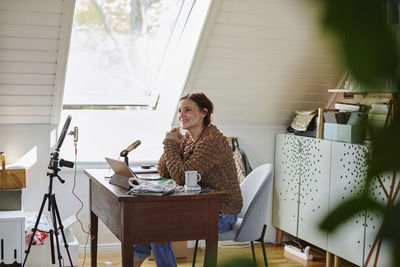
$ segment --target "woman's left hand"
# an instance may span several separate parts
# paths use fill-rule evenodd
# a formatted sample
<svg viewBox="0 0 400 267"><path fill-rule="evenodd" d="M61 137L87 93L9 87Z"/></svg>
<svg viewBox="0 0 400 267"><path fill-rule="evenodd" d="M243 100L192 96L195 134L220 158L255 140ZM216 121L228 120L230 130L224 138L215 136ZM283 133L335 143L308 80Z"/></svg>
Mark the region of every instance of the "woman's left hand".
<svg viewBox="0 0 400 267"><path fill-rule="evenodd" d="M179 143L180 143L183 138L182 133L181 135L179 127L176 127L171 130L171 131L166 133L166 137L164 138L168 139L173 140Z"/></svg>

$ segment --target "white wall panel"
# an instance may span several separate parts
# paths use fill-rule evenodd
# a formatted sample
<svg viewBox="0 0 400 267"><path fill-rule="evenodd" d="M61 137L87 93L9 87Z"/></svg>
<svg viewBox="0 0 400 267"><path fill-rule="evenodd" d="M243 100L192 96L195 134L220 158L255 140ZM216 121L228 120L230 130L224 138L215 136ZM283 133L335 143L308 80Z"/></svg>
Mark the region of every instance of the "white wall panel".
<svg viewBox="0 0 400 267"><path fill-rule="evenodd" d="M36 74L14 73L0 73L0 84L3 85L13 84L30 85L54 85L55 81L55 74Z"/></svg>
<svg viewBox="0 0 400 267"><path fill-rule="evenodd" d="M30 11L5 11L0 9L0 23L9 24L32 25L39 25L48 26L61 25L62 13L55 13L39 12L35 13Z"/></svg>
<svg viewBox="0 0 400 267"><path fill-rule="evenodd" d="M48 106L1 106L0 109L0 113L2 116L9 115L27 115L31 116L38 115L47 115L51 111L51 107L50 105Z"/></svg>
<svg viewBox="0 0 400 267"><path fill-rule="evenodd" d="M24 50L28 49L32 50L51 51L57 51L58 47L58 40L33 39L27 38L16 38L10 37L6 38L2 37L0 39L0 49L5 49Z"/></svg>
<svg viewBox="0 0 400 267"><path fill-rule="evenodd" d="M209 95L215 105L214 122L222 124L246 124L258 123L270 125L287 125L291 120L295 110L306 110L324 107L329 97L327 89L334 88L342 71L342 64L337 61L331 46L331 42L322 32L317 19L321 10L316 2L297 0L272 0L268 1L252 0L247 1L233 0L215 0L213 7L216 11L215 17L207 22L202 38L183 93L191 91L201 91Z"/></svg>
<svg viewBox="0 0 400 267"><path fill-rule="evenodd" d="M0 5L0 108L1 112L0 123L11 124L37 123L42 124L58 124L62 101L66 66L75 0L1 0ZM31 114L26 112L31 108Z"/></svg>
<svg viewBox="0 0 400 267"><path fill-rule="evenodd" d="M50 85L23 85L19 84L17 85L0 85L0 95L15 95L13 96L20 95L52 95L54 90L54 87Z"/></svg>
<svg viewBox="0 0 400 267"><path fill-rule="evenodd" d="M37 105L38 106L43 106L43 105L47 106L51 106L53 101L52 96L2 96L0 99L0 105L2 106L6 106L10 105L15 106L27 106L25 105L33 106Z"/></svg>
<svg viewBox="0 0 400 267"><path fill-rule="evenodd" d="M49 120L51 119L51 115L39 116L35 115L27 116L21 116L17 115L7 116L0 115L0 124L48 124Z"/></svg>
<svg viewBox="0 0 400 267"><path fill-rule="evenodd" d="M0 7L0 10L18 11L18 12L22 11L31 12L31 11L40 12L63 13L63 0L39 0L41 1L33 0L1 0L2 3Z"/></svg>
<svg viewBox="0 0 400 267"><path fill-rule="evenodd" d="M56 64L54 63L31 62L30 62L3 62L0 66L0 73L30 73L41 74L56 73Z"/></svg>
<svg viewBox="0 0 400 267"><path fill-rule="evenodd" d="M28 38L26 37L35 38L42 38L57 39L59 35L61 30L59 27L53 26L45 26L23 25L0 25L0 37L8 36L13 37L17 37Z"/></svg>
<svg viewBox="0 0 400 267"><path fill-rule="evenodd" d="M18 50L20 51L14 50L0 50L0 60L3 61L13 61L34 62L56 62L57 60L57 51L45 51L23 50L25 51Z"/></svg>

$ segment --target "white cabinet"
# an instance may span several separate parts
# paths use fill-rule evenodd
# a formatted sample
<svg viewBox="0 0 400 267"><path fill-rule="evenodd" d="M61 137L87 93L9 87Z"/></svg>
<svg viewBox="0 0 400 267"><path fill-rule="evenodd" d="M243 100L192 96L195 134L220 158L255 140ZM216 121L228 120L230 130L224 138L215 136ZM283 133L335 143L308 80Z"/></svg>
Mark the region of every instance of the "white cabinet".
<svg viewBox="0 0 400 267"><path fill-rule="evenodd" d="M25 241L24 243L25 237L24 233L25 229L25 219L23 211L0 211L0 246L1 254L0 263L7 264L20 263L21 265L24 253Z"/></svg>
<svg viewBox="0 0 400 267"><path fill-rule="evenodd" d="M365 146L350 144L336 142L332 142L332 156L331 167L330 190L331 191L330 198L329 210L335 208L339 203L352 197L362 189L364 178L366 174L366 155L367 149ZM364 233L365 213L361 213L343 223L344 224L333 233L329 235L328 242L328 246L327 250L332 253L361 266L363 259Z"/></svg>
<svg viewBox="0 0 400 267"><path fill-rule="evenodd" d="M359 193L363 188L367 171L366 153L369 149L365 146L284 134L278 134L276 140L276 147L273 216L273 225L282 230L360 266L365 262L382 222L381 215L371 211L365 211L344 222L342 226L328 235L321 231L318 226L323 218L341 202L350 198ZM384 191L378 181L374 179L371 195L377 200L386 205L387 199ZM388 245L383 243L380 250L378 266L390 266L390 250ZM392 174L382 175L382 181L389 192L392 179ZM375 252L368 265L372 267L375 257Z"/></svg>
<svg viewBox="0 0 400 267"><path fill-rule="evenodd" d="M365 241L364 258L364 262L365 262L372 247L374 241L379 230L383 220L382 215L372 211L366 211L365 230ZM382 242L378 259L378 262L377 266L390 266L392 249L386 242ZM374 179L373 190L374 191L370 192L374 199L380 202L384 205L388 204L387 203L387 198L384 191L379 183L377 179ZM393 173L384 173L381 178L383 184L384 184L388 194L390 194L390 188L392 181ZM372 267L374 264L376 254L377 253L373 253L371 258L367 266ZM400 173L397 173L396 187L399 180ZM393 191L396 189L394 187Z"/></svg>
<svg viewBox="0 0 400 267"><path fill-rule="evenodd" d="M274 193L273 210L274 214L273 219L273 225L279 225L280 229L292 235L297 236L298 214L299 188L299 182L301 159L299 137L288 135L278 135L276 141L275 171L274 188Z"/></svg>
<svg viewBox="0 0 400 267"><path fill-rule="evenodd" d="M318 230L318 224L325 215L329 202L329 185L330 141L312 138L307 138L291 135L277 135L276 160L274 187L274 208L273 225L279 225L280 229L322 248L326 250L327 242L327 234Z"/></svg>

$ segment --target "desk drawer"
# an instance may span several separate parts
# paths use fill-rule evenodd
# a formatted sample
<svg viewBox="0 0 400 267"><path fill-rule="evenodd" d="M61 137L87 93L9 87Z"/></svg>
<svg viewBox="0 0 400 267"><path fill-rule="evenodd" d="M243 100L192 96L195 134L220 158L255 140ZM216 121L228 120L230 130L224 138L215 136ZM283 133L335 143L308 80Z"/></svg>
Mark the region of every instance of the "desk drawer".
<svg viewBox="0 0 400 267"><path fill-rule="evenodd" d="M148 202L138 203L131 209L126 209L126 213L124 217L130 220L129 230L134 236L136 243L145 242L153 242L186 240L189 235L194 239L202 239L207 238L209 230L208 228L210 217L208 206L209 206L209 200L201 200L161 202ZM136 231L136 225L140 227L140 231Z"/></svg>

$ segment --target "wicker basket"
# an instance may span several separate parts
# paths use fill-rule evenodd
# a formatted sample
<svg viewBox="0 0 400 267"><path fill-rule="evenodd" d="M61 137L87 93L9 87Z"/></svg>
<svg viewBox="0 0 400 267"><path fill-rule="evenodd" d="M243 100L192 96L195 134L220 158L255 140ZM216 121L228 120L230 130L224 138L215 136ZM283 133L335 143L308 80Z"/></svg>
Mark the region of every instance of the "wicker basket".
<svg viewBox="0 0 400 267"><path fill-rule="evenodd" d="M0 211L10 211L21 210L21 196L22 190L20 189L9 189L5 190L0 190Z"/></svg>
<svg viewBox="0 0 400 267"><path fill-rule="evenodd" d="M26 170L24 169L10 169L6 170L5 165L5 156L3 152L0 152L1 163L2 167L0 174L0 189L18 189L25 188L26 186Z"/></svg>

